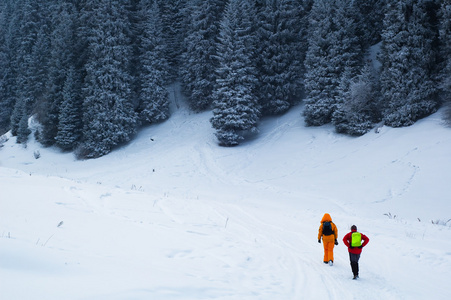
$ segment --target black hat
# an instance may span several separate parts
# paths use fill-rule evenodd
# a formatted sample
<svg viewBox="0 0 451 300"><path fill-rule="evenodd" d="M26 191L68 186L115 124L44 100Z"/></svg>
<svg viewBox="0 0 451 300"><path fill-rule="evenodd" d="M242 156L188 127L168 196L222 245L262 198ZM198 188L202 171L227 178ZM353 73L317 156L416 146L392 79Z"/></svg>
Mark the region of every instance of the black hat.
<svg viewBox="0 0 451 300"><path fill-rule="evenodd" d="M357 229L356 225L352 225L351 228L352 231L357 231Z"/></svg>

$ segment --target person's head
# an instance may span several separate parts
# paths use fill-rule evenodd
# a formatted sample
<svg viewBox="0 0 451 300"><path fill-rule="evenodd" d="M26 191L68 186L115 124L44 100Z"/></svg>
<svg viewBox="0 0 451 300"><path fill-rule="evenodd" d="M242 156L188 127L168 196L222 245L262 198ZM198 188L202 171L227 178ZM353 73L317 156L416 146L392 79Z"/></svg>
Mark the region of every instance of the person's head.
<svg viewBox="0 0 451 300"><path fill-rule="evenodd" d="M329 213L325 213L321 221L321 223L326 222L324 221L331 222L332 220L332 219Z"/></svg>
<svg viewBox="0 0 451 300"><path fill-rule="evenodd" d="M357 229L356 225L352 225L351 227L351 231L353 232L357 231Z"/></svg>

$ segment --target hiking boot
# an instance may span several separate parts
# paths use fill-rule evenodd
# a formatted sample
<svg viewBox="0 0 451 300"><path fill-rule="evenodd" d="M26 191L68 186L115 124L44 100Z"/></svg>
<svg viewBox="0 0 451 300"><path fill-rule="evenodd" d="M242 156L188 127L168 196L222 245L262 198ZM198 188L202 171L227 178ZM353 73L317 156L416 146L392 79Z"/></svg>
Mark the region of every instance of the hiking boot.
<svg viewBox="0 0 451 300"><path fill-rule="evenodd" d="M331 266L333 266L333 261L331 259L328 264Z"/></svg>

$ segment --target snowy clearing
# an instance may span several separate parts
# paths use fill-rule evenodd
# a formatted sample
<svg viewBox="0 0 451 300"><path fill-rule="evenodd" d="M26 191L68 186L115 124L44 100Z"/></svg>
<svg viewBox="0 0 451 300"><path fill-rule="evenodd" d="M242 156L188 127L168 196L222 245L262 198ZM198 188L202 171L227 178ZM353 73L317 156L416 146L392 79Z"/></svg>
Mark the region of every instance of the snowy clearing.
<svg viewBox="0 0 451 300"><path fill-rule="evenodd" d="M395 129L384 127L358 138L334 134L332 127L306 128L298 106L282 117L263 120L258 138L234 148L222 148L217 145L209 120L211 113L192 114L185 107L173 108L173 115L167 122L143 129L135 140L107 156L94 160L76 161L74 155L43 147L31 140L25 149L11 137L0 150L1 199L0 204L0 287L2 299L284 299L444 299L451 297L451 206L449 181L451 177L451 130L442 124L440 112L408 128ZM353 223L371 239L360 257L360 280L353 282L347 250L341 240ZM329 212L339 231L339 244L335 249L335 263L332 268L322 263L323 248L316 240L322 215ZM34 152L39 150L40 158L35 160Z"/></svg>

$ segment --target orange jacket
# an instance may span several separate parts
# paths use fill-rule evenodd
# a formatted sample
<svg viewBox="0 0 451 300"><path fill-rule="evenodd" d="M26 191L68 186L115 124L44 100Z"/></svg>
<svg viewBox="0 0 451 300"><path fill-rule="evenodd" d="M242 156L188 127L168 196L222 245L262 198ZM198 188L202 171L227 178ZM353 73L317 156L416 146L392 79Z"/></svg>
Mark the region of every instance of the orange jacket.
<svg viewBox="0 0 451 300"><path fill-rule="evenodd" d="M337 239L338 235L338 231L336 225L332 222L332 218L331 217L327 212L323 217L321 221L321 225L320 225L318 233L318 240L320 240L323 235L322 236L323 223L327 221L330 222L331 222L332 232L333 230L333 235L334 239ZM323 236L326 237L332 237L330 236Z"/></svg>

